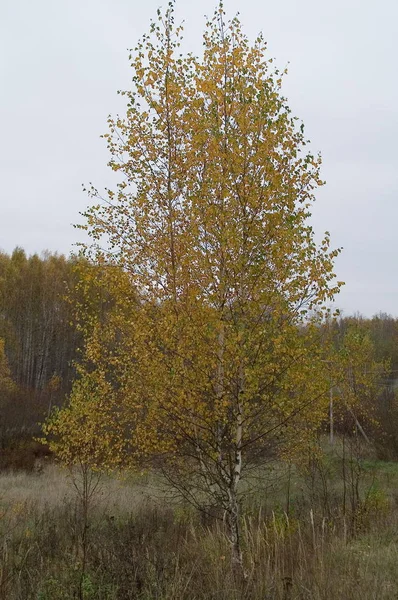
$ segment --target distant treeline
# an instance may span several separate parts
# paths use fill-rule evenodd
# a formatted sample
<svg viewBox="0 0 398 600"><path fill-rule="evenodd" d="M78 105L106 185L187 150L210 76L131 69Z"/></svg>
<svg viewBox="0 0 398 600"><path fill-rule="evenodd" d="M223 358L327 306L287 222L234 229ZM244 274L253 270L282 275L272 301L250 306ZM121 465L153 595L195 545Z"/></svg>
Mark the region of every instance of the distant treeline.
<svg viewBox="0 0 398 600"><path fill-rule="evenodd" d="M11 255L0 253L0 338L3 348L0 367L3 377L0 381L0 404L1 408L0 425L2 438L24 432L29 433L37 430L37 424L51 409L54 404L60 404L69 392L74 375L73 365L78 345L78 336L73 320L73 307L68 298L76 287L76 258L67 259L63 256L46 252L39 256L35 254L29 257L18 247ZM7 366L12 383L6 384Z"/></svg>
<svg viewBox="0 0 398 600"><path fill-rule="evenodd" d="M368 334L373 344L374 352L374 360L378 362L389 361L389 379L398 379L398 319L394 318L390 315L381 312L370 318L365 318L359 314L346 317L342 316L333 325L335 331L334 335L337 343L342 340L350 327L354 325Z"/></svg>
<svg viewBox="0 0 398 600"><path fill-rule="evenodd" d="M12 254L0 253L0 435L2 441L25 434L29 436L40 431L37 424L47 416L54 405L61 405L68 396L75 374L74 363L78 358L78 349L82 342L75 319L74 308L81 300L82 288L85 295L84 304L88 310L96 312L104 318L111 303L108 289L99 294L100 277L92 288L80 285L87 263L81 258L73 257L68 259L61 255L45 252L41 255L27 256L23 249L17 247ZM377 400L387 411L393 397L394 381L398 381L398 320L381 312L370 319L359 316L340 317L333 325L333 333L336 344L342 343L347 331L354 325L367 334L373 343L375 361L388 361L388 371L380 387L381 391ZM93 296L87 299L87 293Z"/></svg>

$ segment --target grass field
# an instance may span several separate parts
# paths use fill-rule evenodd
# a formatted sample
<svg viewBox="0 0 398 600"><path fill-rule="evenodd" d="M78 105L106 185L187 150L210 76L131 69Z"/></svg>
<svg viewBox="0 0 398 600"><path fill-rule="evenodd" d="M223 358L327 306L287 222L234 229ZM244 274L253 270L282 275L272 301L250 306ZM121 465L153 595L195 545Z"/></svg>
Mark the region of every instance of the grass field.
<svg viewBox="0 0 398 600"><path fill-rule="evenodd" d="M205 522L187 505L166 503L153 477L103 478L94 492L88 513L84 518L81 500L67 473L50 463L39 473L3 473L0 477L0 598L6 600L117 599L252 600L345 600L398 599L398 463L381 463L370 456L354 462L351 457L344 466L338 448L326 454L321 465L304 476L280 463L264 474L265 485L243 509L242 528L245 566L245 577L238 577L231 567L229 544L222 521ZM345 468L345 482L340 476Z"/></svg>

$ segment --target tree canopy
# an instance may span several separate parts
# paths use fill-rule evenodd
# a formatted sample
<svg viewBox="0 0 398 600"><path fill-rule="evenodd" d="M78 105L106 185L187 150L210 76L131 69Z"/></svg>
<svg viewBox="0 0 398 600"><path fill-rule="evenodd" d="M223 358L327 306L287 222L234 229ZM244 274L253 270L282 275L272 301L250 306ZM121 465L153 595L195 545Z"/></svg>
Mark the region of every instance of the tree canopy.
<svg viewBox="0 0 398 600"><path fill-rule="evenodd" d="M293 441L296 447L324 416L330 382L325 361L324 333L320 324L341 284L336 283L332 265L339 250L330 249L328 232L317 246L309 219L316 188L321 185L320 158L308 151L303 125L293 116L281 91L283 73L274 68L261 35L250 45L237 18L227 23L222 4L205 26L203 57L180 54L182 26L175 26L172 2L165 14L160 13L131 55L133 89L124 93L128 106L124 117L109 118L109 132L105 136L110 153L110 167L122 176L116 188L101 196L93 186L88 190L97 203L86 212L86 228L94 243L85 252L102 270L104 281L112 286L113 302L106 319L81 319L86 333L85 357L67 409L57 413L47 425L47 433L59 438L52 446L68 462L81 453L98 468L152 459L183 497L208 511L226 511L235 561L240 564L239 505L242 479L253 463Z"/></svg>

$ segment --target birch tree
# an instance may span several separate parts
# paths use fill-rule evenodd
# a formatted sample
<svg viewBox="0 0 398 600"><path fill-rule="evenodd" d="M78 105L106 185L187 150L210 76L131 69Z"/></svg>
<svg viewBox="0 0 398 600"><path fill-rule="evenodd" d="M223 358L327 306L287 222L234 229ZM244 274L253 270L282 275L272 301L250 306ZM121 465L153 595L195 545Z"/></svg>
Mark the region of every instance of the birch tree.
<svg viewBox="0 0 398 600"><path fill-rule="evenodd" d="M340 289L333 272L333 262L339 251L330 249L328 232L318 246L308 219L320 177L320 157L309 153L303 127L292 115L281 90L283 74L274 68L261 35L250 45L237 18L227 23L221 4L205 27L203 57L180 54L182 27L175 26L172 2L165 14L161 13L131 55L133 89L123 92L128 106L124 117L109 118L109 132L105 136L110 153L110 168L122 176L116 188L101 195L93 186L88 190L96 203L86 212L86 226L94 244L85 251L92 261L121 271L119 300L102 323L90 321L86 342L86 360L79 371L83 380L102 382L87 404L84 420L74 421L73 413L81 415L83 383L78 383L67 410L57 414L48 425L47 432L59 440L55 449L61 454L71 445L78 455L83 435L76 439L75 424L80 423L89 438L96 435L96 454L101 443L101 409L116 416L107 423L106 444L113 444L113 452L105 452L108 466L154 459L176 491L199 508L226 516L234 564L242 565L239 523L242 483L250 468L283 443L283 430L297 430L297 437L319 423L328 403L328 377L324 372L319 323L328 303ZM119 284L111 277L116 293ZM97 413L91 404L102 407Z"/></svg>

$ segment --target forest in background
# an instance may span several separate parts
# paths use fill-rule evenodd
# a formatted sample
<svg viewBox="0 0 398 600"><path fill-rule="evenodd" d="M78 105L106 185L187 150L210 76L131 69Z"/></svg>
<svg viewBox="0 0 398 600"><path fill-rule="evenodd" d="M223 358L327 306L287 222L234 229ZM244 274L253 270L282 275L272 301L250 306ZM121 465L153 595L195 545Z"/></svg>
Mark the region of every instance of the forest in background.
<svg viewBox="0 0 398 600"><path fill-rule="evenodd" d="M1 445L5 447L21 438L31 438L40 431L39 423L50 413L53 406L61 404L70 390L74 374L73 363L76 357L79 337L74 323L72 306L67 298L75 287L77 274L76 267L77 259L46 252L39 255L27 256L23 249L17 247L12 254L0 253L0 398L1 406L0 429Z"/></svg>
<svg viewBox="0 0 398 600"><path fill-rule="evenodd" d="M40 433L40 424L50 413L54 406L62 406L66 401L76 374L74 363L78 359L81 336L75 314L76 306L81 305L82 288L80 284L88 261L74 256L69 258L48 252L27 256L23 249L17 247L12 254L0 253L0 395L1 409L0 432L2 448L18 445L22 439L25 443ZM376 384L378 392L369 405L368 399L363 401L363 412L372 415L371 423L367 425L373 431L375 421L378 429L374 431L375 441L383 442L383 451L390 458L398 455L398 437L395 432L395 390L398 379L398 319L381 312L369 319L358 314L353 316L341 316L332 326L335 346L342 345L348 331L354 327L371 340L373 361L387 365L382 378ZM111 292L105 288L101 290L101 277L94 278L91 290L84 286L84 307L103 319L112 306ZM342 416L336 415L336 433L342 428L353 426ZM25 457L28 466L33 464L29 457ZM328 420L325 414L325 432L328 427Z"/></svg>

